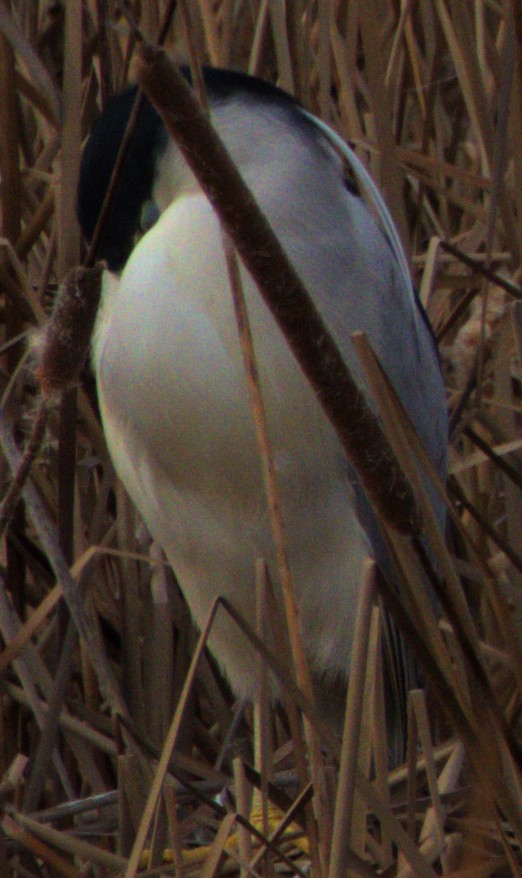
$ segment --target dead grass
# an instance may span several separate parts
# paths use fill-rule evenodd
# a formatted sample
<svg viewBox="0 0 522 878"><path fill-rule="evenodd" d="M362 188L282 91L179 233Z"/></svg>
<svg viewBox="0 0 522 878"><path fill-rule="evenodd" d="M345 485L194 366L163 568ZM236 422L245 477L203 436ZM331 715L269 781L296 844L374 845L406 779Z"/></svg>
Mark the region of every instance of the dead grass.
<svg viewBox="0 0 522 878"><path fill-rule="evenodd" d="M419 588L422 554L411 539L388 532L405 588L400 600L380 590L369 569L353 656L350 702L355 707L342 744L323 736L324 754L301 731L294 704L309 708L289 684L288 718L264 699L243 716L210 663L159 548L149 541L110 466L88 375L49 412L45 443L2 544L0 751L0 796L3 812L0 871L5 876L138 874L142 846L149 848L148 873L157 875L164 849L169 847L178 875L259 874L312 868L332 878L348 874L498 876L521 874L522 802L520 703L522 692L522 585L521 290L518 285L522 242L522 14L516 0L428 0L424 2L267 0L198 0L180 5L165 41L177 60L197 59L251 71L292 91L355 146L387 198L410 258L414 277L440 339L452 426L451 469L447 492L455 524L448 549L425 509L427 533L445 584L440 622ZM42 323L57 286L83 256L73 205L81 144L102 102L132 74L134 40L115 3L67 1L65 15L61 4L23 0L0 3L0 281L3 483L7 489L38 405L38 386L27 364L26 339ZM389 774L386 766L378 594L392 604L431 685L411 695L406 765ZM362 340L358 345L389 438L419 498L412 432ZM167 5L151 0L132 14L145 35L154 41ZM306 825L309 847L275 835L264 858L266 840L285 811L292 829ZM260 790L257 838L247 831L251 784ZM259 606L270 602L270 585L262 565L258 570ZM312 809L308 770L311 763L315 790ZM268 801L281 809L277 818L268 813Z"/></svg>

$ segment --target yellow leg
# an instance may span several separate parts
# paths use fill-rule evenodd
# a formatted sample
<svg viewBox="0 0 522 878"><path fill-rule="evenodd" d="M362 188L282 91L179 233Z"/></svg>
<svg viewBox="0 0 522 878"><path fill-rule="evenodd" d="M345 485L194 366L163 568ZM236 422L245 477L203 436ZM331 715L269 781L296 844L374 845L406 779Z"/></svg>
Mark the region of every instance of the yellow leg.
<svg viewBox="0 0 522 878"><path fill-rule="evenodd" d="M287 826L280 827L284 820L284 813L276 806L269 802L267 812L268 826L267 824L268 837L275 842L280 842L288 836L296 848L306 854L309 854L309 845L307 837L303 835L303 830L293 821ZM250 816L250 822L257 830L265 835L265 830L263 816L263 806L260 792L256 789L254 793ZM211 846L203 846L191 849L183 849L182 856L184 865L189 865L204 861L211 850ZM238 843L237 834L232 834L225 843L224 850L229 851L238 849ZM171 864L174 860L173 851L169 848L165 848L163 855L163 864ZM150 861L150 851L145 850L140 861L140 868L146 868ZM253 842L257 843L257 839L253 836Z"/></svg>

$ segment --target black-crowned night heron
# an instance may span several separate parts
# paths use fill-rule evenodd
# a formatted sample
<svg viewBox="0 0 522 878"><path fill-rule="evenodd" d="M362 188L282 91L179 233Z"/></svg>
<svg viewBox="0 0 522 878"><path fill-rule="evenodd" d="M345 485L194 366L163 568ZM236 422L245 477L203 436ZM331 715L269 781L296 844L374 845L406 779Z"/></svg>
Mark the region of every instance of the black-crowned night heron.
<svg viewBox="0 0 522 878"><path fill-rule="evenodd" d="M99 244L98 255L109 263L93 344L93 360L104 427L116 471L171 563L196 621L201 625L216 595L226 595L250 623L254 622L255 561L259 557L276 566L255 429L218 222L213 210L151 105L145 101L130 152ZM208 69L205 76L212 121L310 293L357 380L363 382L350 337L355 330L365 331L439 473L444 471L446 451L445 399L433 336L409 283L400 253L358 196L345 183L342 163L324 131L291 97L262 81L237 73ZM242 273L281 492L290 563L296 584L300 624L314 679L325 697L346 679L364 558L373 555L386 568L387 560L373 514L332 427L250 277ZM87 239L92 235L135 95L132 88L110 102L95 127L82 157L78 215ZM219 614L209 645L238 696L251 697L256 675L255 654L226 614ZM142 219L152 207L158 219L135 244Z"/></svg>

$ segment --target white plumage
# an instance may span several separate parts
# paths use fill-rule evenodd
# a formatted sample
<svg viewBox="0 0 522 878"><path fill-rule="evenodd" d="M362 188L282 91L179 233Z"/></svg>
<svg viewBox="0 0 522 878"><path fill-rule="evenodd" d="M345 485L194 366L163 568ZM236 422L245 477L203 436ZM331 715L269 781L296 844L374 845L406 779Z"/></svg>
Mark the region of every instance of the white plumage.
<svg viewBox="0 0 522 878"><path fill-rule="evenodd" d="M107 442L117 471L151 531L165 549L196 621L201 624L215 595L224 594L253 624L255 560L262 556L276 574L260 460L217 218L176 149L157 127L158 151L151 197L161 213L159 219L134 248L120 277L108 273L93 343L93 360ZM237 75L237 89L220 90L218 73L208 79L213 122L319 308L355 376L362 381L350 338L355 329L365 331L440 472L445 466L446 423L444 394L433 339L384 235L359 197L344 187L341 163L322 134L303 118L299 106L267 87L256 98L256 86ZM300 621L315 680L346 679L363 559L372 553L386 565L374 520L333 430L248 274L242 273L282 495L290 561L297 588ZM233 623L220 613L209 645L239 695L251 696L255 679L253 654Z"/></svg>

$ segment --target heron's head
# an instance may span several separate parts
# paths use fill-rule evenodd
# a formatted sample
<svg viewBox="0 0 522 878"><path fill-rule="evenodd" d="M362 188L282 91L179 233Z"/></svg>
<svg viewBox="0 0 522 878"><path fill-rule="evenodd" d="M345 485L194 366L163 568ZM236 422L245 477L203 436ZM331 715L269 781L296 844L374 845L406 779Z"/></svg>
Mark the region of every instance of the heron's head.
<svg viewBox="0 0 522 878"><path fill-rule="evenodd" d="M288 201L292 186L294 201L307 195L302 170L298 173L297 151L306 152L312 162L320 163L326 149L322 136L302 111L300 104L286 92L262 80L242 73L214 68L204 68L204 79L212 120L236 163L252 187L262 196L264 191L274 192L281 202ZM169 137L161 119L147 98L143 97L138 117L101 232L96 253L97 258L106 260L110 271L121 271L141 231L145 231L176 197L197 185L181 155ZM137 86L132 86L110 99L93 128L82 156L78 194L78 216L85 238L90 241L94 233L137 93ZM292 181L291 166L295 166L295 184L287 182L287 192L278 192L277 179ZM188 69L182 68L183 73L190 78Z"/></svg>

